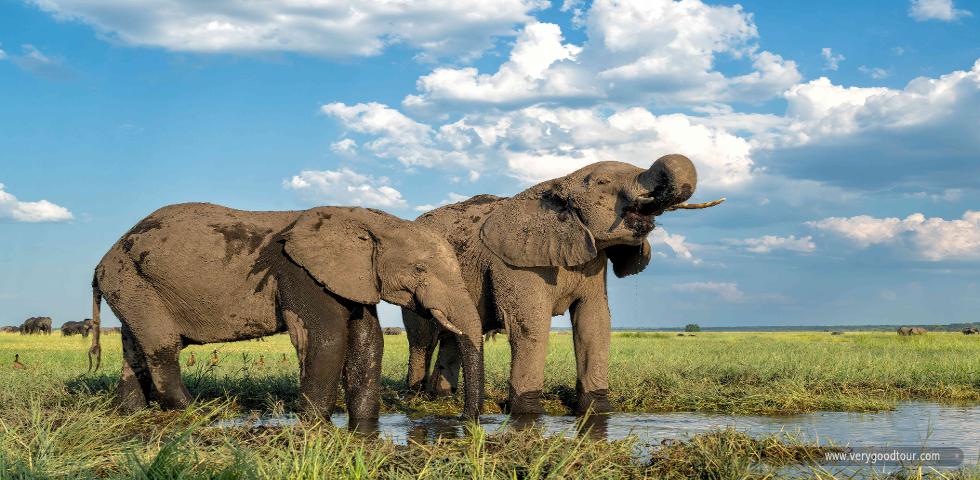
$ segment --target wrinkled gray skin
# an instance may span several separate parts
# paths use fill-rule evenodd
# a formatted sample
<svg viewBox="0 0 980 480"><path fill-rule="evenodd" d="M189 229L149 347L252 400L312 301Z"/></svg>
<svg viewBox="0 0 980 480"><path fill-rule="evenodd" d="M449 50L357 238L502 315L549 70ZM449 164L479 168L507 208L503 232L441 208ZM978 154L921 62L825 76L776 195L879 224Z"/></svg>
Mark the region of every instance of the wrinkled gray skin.
<svg viewBox="0 0 980 480"><path fill-rule="evenodd" d="M20 334L46 334L50 335L52 332L52 319L49 317L30 317L24 322L20 328Z"/></svg>
<svg viewBox="0 0 980 480"><path fill-rule="evenodd" d="M99 311L102 295L122 323L123 368L119 386L119 401L124 408L137 409L156 399L163 408L184 408L192 399L180 376L179 351L187 345L246 340L288 331L300 360L300 402L305 413L328 417L335 406L338 382L343 372L349 414L353 419L378 417L383 341L375 307L382 300L428 315L459 333L465 376L465 416L479 416L483 389L482 339L478 315L466 293L456 259L448 242L420 226L378 211L358 208L321 207L303 211L281 212L249 212L201 203L167 206L153 213L127 232L108 252L96 268L93 289L94 338L90 354L100 355Z"/></svg>
<svg viewBox="0 0 980 480"><path fill-rule="evenodd" d="M92 319L86 319L82 321L69 321L64 323L61 328L62 336L67 336L80 335L85 338L87 338L92 327Z"/></svg>
<svg viewBox="0 0 980 480"><path fill-rule="evenodd" d="M541 413L545 360L552 316L571 311L577 371L577 412L611 410L607 399L610 326L606 279L607 260L612 262L614 272L619 278L642 271L649 262L651 250L646 237L654 227L653 217L691 197L697 184L695 166L681 154L661 157L647 170L622 162L598 162L566 176L538 184L510 198L482 195L423 214L416 222L445 236L455 248L469 293L477 305L485 332L506 329L511 347L510 406L511 413ZM407 382L410 388L424 388L437 395L449 394L456 384L459 361L457 346L428 322L409 311L402 311L411 347ZM437 342L441 349L431 375L427 368Z"/></svg>
<svg viewBox="0 0 980 480"><path fill-rule="evenodd" d="M921 327L900 327L897 331L899 335L903 336L918 335L922 335L928 332L926 329Z"/></svg>

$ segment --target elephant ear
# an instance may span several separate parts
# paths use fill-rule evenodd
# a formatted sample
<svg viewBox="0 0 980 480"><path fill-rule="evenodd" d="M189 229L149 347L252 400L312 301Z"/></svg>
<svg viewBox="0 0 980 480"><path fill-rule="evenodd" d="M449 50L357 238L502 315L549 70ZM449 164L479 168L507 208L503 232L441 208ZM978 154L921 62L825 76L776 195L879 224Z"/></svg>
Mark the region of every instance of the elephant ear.
<svg viewBox="0 0 980 480"><path fill-rule="evenodd" d="M608 247L605 251L607 256L612 263L614 272L617 277L621 278L638 273L644 270L649 263L651 258L651 246L645 238L641 245L619 245Z"/></svg>
<svg viewBox="0 0 980 480"><path fill-rule="evenodd" d="M292 261L301 266L328 290L335 294L355 302L365 304L376 304L380 302L379 281L375 264L376 242L373 235L362 225L340 215L319 210L305 212L283 235L285 253Z"/></svg>
<svg viewBox="0 0 980 480"><path fill-rule="evenodd" d="M486 246L509 265L520 267L559 266L568 267L584 264L598 255L593 236L576 214L548 197L535 199L511 199L500 202L488 216L481 229L480 236Z"/></svg>

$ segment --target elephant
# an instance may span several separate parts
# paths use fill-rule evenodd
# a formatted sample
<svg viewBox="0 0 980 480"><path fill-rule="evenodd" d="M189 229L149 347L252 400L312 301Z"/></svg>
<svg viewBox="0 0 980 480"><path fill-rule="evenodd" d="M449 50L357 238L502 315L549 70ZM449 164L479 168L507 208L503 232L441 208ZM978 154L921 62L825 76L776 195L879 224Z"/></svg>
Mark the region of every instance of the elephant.
<svg viewBox="0 0 980 480"><path fill-rule="evenodd" d="M24 322L20 328L20 334L45 334L50 335L52 331L52 319L49 317L31 317L24 321Z"/></svg>
<svg viewBox="0 0 980 480"><path fill-rule="evenodd" d="M0 332L7 333L16 333L20 332L20 327L16 326L2 326L4 327L0 327Z"/></svg>
<svg viewBox="0 0 980 480"><path fill-rule="evenodd" d="M962 329L962 333L965 335L969 335L980 334L980 329L977 328L979 327L973 326L969 326Z"/></svg>
<svg viewBox="0 0 980 480"><path fill-rule="evenodd" d="M606 281L607 260L612 262L613 273L619 278L641 272L651 259L651 248L646 236L655 228L654 218L666 211L715 205L725 199L696 206L681 204L693 195L698 180L694 164L683 155L668 155L656 160L648 170L615 160L594 163L565 176L537 184L508 199L484 194L422 214L415 222L445 236L455 248L467 289L478 308L485 332L506 330L511 349L509 412L516 414L542 413L541 400L551 317L570 311L577 372L577 414L591 409L599 413L612 411L608 399L608 368L611 324ZM402 309L410 346L407 386L412 389L424 389L437 395L449 394L456 385L459 365L458 347L449 336L411 310ZM427 369L437 344L440 350L431 374Z"/></svg>
<svg viewBox="0 0 980 480"><path fill-rule="evenodd" d="M320 207L299 211L253 212L204 203L164 206L135 225L110 248L96 268L93 283L93 339L89 354L90 371L94 354L97 370L101 362L100 313L102 297L120 320L124 362L118 386L118 401L126 411L141 408L154 398L166 410L186 407L192 398L180 378L179 353L185 346L252 339L288 331L300 363L300 408L305 416L328 417L335 407L338 382L343 375L349 416L353 419L378 418L383 340L375 306L382 300L426 314L460 338L465 380L464 416L479 417L483 393L483 347L479 316L466 291L452 247L445 240L420 226L377 210L349 207Z"/></svg>
<svg viewBox="0 0 980 480"><path fill-rule="evenodd" d="M84 338L87 338L92 327L92 319L85 319L82 321L69 321L64 323L61 328L62 336L67 336L80 335Z"/></svg>
<svg viewBox="0 0 980 480"><path fill-rule="evenodd" d="M897 331L900 336L923 335L928 332L925 328L919 327L900 327Z"/></svg>
<svg viewBox="0 0 980 480"><path fill-rule="evenodd" d="M390 335L392 336L397 335L401 335L405 332L402 328L398 327L385 327L383 330L383 334L386 335Z"/></svg>

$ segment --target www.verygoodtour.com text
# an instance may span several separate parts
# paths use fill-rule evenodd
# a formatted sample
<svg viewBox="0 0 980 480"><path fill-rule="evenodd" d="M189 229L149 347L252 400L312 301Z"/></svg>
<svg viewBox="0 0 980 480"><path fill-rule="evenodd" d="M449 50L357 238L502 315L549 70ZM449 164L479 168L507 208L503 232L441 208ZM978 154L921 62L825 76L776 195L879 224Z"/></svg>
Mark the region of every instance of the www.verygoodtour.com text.
<svg viewBox="0 0 980 480"><path fill-rule="evenodd" d="M962 464L964 457L963 449L953 447L937 447L933 448L913 447L853 447L825 452L823 459L820 463L826 465L849 466L880 465L933 466L955 467Z"/></svg>

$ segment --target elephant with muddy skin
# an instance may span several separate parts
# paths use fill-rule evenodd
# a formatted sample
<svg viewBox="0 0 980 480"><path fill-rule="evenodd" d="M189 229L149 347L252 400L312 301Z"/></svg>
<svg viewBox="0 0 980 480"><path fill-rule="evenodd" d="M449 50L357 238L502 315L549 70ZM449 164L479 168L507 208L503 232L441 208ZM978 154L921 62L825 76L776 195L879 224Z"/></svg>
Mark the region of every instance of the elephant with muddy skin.
<svg viewBox="0 0 980 480"><path fill-rule="evenodd" d="M92 328L92 319L85 319L82 321L69 321L64 323L61 328L62 336L69 336L80 335L84 338L87 338Z"/></svg>
<svg viewBox="0 0 980 480"><path fill-rule="evenodd" d="M30 317L20 326L20 334L45 334L50 335L52 332L52 319L49 317Z"/></svg>
<svg viewBox="0 0 980 480"><path fill-rule="evenodd" d="M415 222L443 235L454 246L470 296L477 304L485 332L506 330L511 348L509 410L515 414L540 413L545 361L552 317L570 311L577 373L577 412L612 410L607 398L611 322L607 296L606 271L609 260L617 278L641 272L650 261L651 249L646 236L654 229L654 217L668 210L701 206L680 205L693 195L697 183L695 165L682 155L668 155L657 160L648 170L614 160L592 164L563 177L540 183L510 198L481 195L422 214ZM437 395L446 394L455 387L459 365L457 343L439 332L438 327L410 310L402 310L410 347L407 381L410 388L425 389ZM439 353L431 374L427 367L438 343Z"/></svg>
<svg viewBox="0 0 980 480"><path fill-rule="evenodd" d="M138 223L110 249L96 268L93 283L93 342L89 357L95 354L97 370L100 351L99 310L103 296L121 322L124 363L118 389L119 402L126 409L138 409L154 398L164 408L184 408L192 399L180 376L179 352L187 345L246 340L288 331L300 361L300 405L304 412L328 418L336 403L337 385L343 375L349 417L353 419L378 418L383 340L375 305L384 300L430 317L459 338L465 379L465 416L478 417L482 405L483 379L482 340L479 317L466 291L453 250L445 240L415 224L372 209L323 207L302 211L268 212L241 211L210 204L183 204L163 207Z"/></svg>

